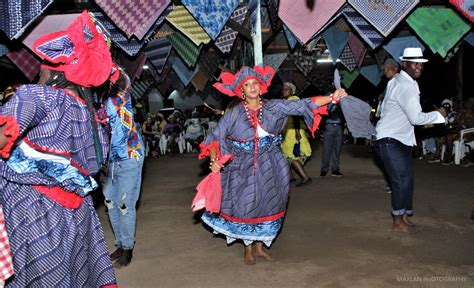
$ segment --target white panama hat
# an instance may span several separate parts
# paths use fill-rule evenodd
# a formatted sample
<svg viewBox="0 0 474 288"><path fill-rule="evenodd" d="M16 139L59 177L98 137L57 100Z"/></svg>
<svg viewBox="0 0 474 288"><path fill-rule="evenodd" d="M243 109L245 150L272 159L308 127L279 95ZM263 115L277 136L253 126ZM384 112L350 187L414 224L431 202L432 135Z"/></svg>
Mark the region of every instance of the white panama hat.
<svg viewBox="0 0 474 288"><path fill-rule="evenodd" d="M402 56L398 58L402 61L408 61L413 62L424 63L428 62L428 60L423 58L423 54L421 48L417 47L408 47L410 48L405 48L403 52L403 56Z"/></svg>

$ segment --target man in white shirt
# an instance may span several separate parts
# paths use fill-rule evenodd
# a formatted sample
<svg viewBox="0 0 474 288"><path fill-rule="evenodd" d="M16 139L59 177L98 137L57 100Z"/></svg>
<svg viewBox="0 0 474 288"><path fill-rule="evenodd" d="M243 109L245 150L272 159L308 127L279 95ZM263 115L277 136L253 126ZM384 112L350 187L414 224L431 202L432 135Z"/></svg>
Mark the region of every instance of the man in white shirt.
<svg viewBox="0 0 474 288"><path fill-rule="evenodd" d="M413 125L421 125L439 123L444 123L446 112L444 108L428 113L423 113L420 104L419 87L415 80L421 76L423 64L429 60L423 59L421 48L405 48L401 58L403 70L389 81L385 97L381 107L381 115L376 127L376 139L374 147L378 156L389 179L392 192L392 200L393 231L410 233L415 226L408 217L413 215L412 200L413 202L414 178L412 163L412 148L416 143Z"/></svg>

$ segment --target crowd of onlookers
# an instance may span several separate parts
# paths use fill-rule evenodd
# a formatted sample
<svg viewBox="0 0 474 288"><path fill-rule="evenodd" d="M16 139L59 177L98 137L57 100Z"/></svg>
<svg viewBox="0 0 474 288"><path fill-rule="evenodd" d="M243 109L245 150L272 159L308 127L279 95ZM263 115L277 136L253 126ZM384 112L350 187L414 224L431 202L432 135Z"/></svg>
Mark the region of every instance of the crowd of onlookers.
<svg viewBox="0 0 474 288"><path fill-rule="evenodd" d="M174 109L167 117L164 112L152 113L148 113L145 120L141 125L141 130L145 141L146 149L146 155L150 157L156 157L170 153L182 153L197 152L199 149L199 145L210 130L211 131L217 124L217 119L215 113L211 110L206 108L200 109L195 109L187 115L178 109Z"/></svg>

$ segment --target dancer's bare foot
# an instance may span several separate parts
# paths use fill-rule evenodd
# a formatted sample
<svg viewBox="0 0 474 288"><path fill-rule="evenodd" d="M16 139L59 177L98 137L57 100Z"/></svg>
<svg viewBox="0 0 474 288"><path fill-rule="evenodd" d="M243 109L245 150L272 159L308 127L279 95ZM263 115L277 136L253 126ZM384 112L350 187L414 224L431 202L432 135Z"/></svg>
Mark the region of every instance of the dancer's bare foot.
<svg viewBox="0 0 474 288"><path fill-rule="evenodd" d="M411 222L409 218L406 214L402 216L402 221L407 225L411 227L415 227L418 225L416 225L412 222Z"/></svg>
<svg viewBox="0 0 474 288"><path fill-rule="evenodd" d="M270 254L265 251L262 242L257 242L255 245L255 255L264 259L268 261L274 261L274 257Z"/></svg>
<svg viewBox="0 0 474 288"><path fill-rule="evenodd" d="M253 245L249 245L245 247L244 262L245 264L250 265L255 265L256 263L256 259L254 255L253 249Z"/></svg>
<svg viewBox="0 0 474 288"><path fill-rule="evenodd" d="M399 224L394 223L392 227L392 231L396 232L407 233L412 233L410 226L402 222L403 223L397 223Z"/></svg>

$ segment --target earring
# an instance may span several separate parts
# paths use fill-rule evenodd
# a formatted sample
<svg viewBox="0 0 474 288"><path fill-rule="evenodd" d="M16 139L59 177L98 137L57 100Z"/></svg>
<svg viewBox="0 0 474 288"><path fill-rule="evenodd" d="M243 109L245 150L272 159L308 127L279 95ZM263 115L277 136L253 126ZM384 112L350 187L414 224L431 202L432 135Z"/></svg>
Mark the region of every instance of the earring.
<svg viewBox="0 0 474 288"><path fill-rule="evenodd" d="M246 96L244 92L242 92L242 100L245 100L246 98Z"/></svg>

